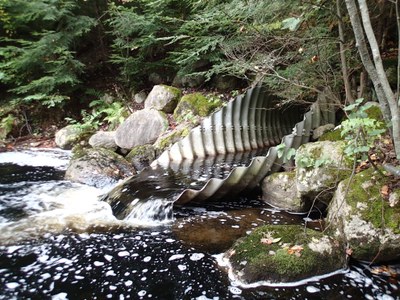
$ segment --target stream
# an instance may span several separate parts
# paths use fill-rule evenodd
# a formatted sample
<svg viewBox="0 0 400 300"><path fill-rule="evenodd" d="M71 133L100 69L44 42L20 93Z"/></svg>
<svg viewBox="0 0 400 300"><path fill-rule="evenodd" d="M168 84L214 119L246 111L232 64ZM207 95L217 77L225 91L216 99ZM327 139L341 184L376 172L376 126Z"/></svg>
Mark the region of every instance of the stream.
<svg viewBox="0 0 400 300"><path fill-rule="evenodd" d="M400 262L387 265L371 265L354 261L350 268L336 273L326 278L312 278L307 281L290 285L244 285L230 279L226 270L219 263L221 256L236 240L262 224L306 224L316 229L320 228L319 222L308 219L303 215L288 214L277 210L258 200L256 195L237 196L220 202L174 207L171 216L152 222L141 222L139 218L120 220L115 217L109 204L100 200L102 195L111 190L111 186L100 189L70 182L63 179L70 155L69 151L38 149L0 153L0 299L385 299L400 299Z"/></svg>

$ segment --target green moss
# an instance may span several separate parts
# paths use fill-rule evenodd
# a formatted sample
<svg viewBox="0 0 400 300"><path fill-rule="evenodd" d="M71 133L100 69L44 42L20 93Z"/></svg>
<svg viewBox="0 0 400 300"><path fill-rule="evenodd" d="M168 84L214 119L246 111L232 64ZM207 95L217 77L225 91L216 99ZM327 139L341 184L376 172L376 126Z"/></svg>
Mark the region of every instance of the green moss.
<svg viewBox="0 0 400 300"><path fill-rule="evenodd" d="M354 177L347 195L347 201L354 211L360 214L361 218L373 224L374 228L390 228L395 234L400 234L400 206L390 207L388 202L382 196L380 192L383 186L389 183L389 179L380 177L378 173L371 168L370 168L354 176ZM344 182L347 184L348 180Z"/></svg>
<svg viewBox="0 0 400 300"><path fill-rule="evenodd" d="M342 136L341 135L341 129L339 128L336 129L332 131L329 131L323 134L318 140L321 141L340 141L344 140Z"/></svg>
<svg viewBox="0 0 400 300"><path fill-rule="evenodd" d="M324 235L320 232L305 228L298 225L267 225L257 229L251 234L243 239L234 246L231 261L234 267L242 270L250 281L254 280L271 279L275 281L297 280L312 275L321 274L328 270L332 271L338 263L338 257L333 254L329 257L326 253L315 252L308 247L308 243L314 239L321 239ZM279 242L268 244L262 243L261 241L266 235L275 239L280 238ZM294 246L301 246L302 250L298 254L290 253L289 249ZM322 259L325 263L321 264Z"/></svg>
<svg viewBox="0 0 400 300"><path fill-rule="evenodd" d="M159 140L155 146L158 152L162 151L174 143L187 136L190 132L190 128L188 127L184 127L184 128L177 130L175 130L169 134Z"/></svg>
<svg viewBox="0 0 400 300"><path fill-rule="evenodd" d="M164 85L160 85L162 86L172 94L174 95L176 99L177 99L181 98L182 94L181 90L175 87Z"/></svg>
<svg viewBox="0 0 400 300"><path fill-rule="evenodd" d="M183 96L178 104L178 105L174 112L174 116L177 121L185 121L185 116L186 118L189 113L195 116L206 117L217 108L221 106L223 102L216 98L209 99L200 93L195 93L189 94Z"/></svg>
<svg viewBox="0 0 400 300"><path fill-rule="evenodd" d="M140 156L140 157L149 155L149 153L154 152L154 149L152 145L141 145L133 148L126 157L126 158L128 161L132 158L135 157Z"/></svg>

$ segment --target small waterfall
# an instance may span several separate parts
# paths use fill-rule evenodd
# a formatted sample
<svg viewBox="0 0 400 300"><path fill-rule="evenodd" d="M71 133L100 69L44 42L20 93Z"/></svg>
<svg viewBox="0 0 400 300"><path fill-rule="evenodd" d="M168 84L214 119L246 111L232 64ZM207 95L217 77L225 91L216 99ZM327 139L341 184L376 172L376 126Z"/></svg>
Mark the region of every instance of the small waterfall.
<svg viewBox="0 0 400 300"><path fill-rule="evenodd" d="M135 199L130 205L130 211L128 215L123 219L127 222L132 223L148 224L172 222L173 218L173 201L169 201L165 199L149 199L145 201L140 201L139 199Z"/></svg>

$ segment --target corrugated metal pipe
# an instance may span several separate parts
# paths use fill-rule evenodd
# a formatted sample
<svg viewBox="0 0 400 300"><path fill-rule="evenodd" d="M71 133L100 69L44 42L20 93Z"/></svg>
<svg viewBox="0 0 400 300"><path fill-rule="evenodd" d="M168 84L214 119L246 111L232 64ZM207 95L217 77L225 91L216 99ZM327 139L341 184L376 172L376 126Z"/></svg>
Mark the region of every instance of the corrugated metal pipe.
<svg viewBox="0 0 400 300"><path fill-rule="evenodd" d="M116 216L122 218L127 215L126 208L132 206L131 202L146 201L141 198L160 199L165 193L157 196L157 191L160 187L151 188L150 181L154 180L154 185L166 184L164 188L172 192L168 195L175 204L183 204L193 201L213 200L244 191L254 189L265 176L280 169L284 159L278 157L276 145L284 142L286 151L291 148L297 149L300 145L309 142L312 130L322 125L335 122L335 115L334 106L321 97L311 105L308 111L304 114L304 106L292 104L282 105L282 101L269 95L265 87L257 86L247 91L210 116L205 119L184 138L167 150L144 171L123 183L112 191L105 199L111 205ZM230 168L224 176L210 174L205 180L195 183L181 184L186 180L185 176L194 178L198 169L218 164L218 157L223 156L224 161L238 155L242 157L250 155L248 164ZM171 169L174 174L179 174L173 184L173 188L169 187L171 174ZM164 170L163 174L158 170Z"/></svg>

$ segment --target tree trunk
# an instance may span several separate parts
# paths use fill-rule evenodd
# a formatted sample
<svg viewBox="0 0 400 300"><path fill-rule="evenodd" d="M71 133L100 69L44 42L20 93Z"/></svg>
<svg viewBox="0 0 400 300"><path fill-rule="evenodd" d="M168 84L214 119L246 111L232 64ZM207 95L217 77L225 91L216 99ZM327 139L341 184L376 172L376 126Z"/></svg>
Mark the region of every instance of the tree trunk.
<svg viewBox="0 0 400 300"><path fill-rule="evenodd" d="M393 140L395 148L397 158L400 159L400 114L399 107L394 94L390 86L386 73L384 69L380 52L378 44L371 25L368 8L367 4L365 0L358 0L359 5L363 24L364 28L372 53L373 60L375 64L375 68L380 82L386 97L386 100L388 103L391 115Z"/></svg>
<svg viewBox="0 0 400 300"><path fill-rule="evenodd" d="M340 38L339 44L340 56L342 73L345 90L346 99L346 103L350 103L350 104L354 103L354 99L352 94L351 87L349 80L348 70L347 63L345 55L345 48L344 46L345 40L343 29L343 22L340 4L340 0L336 0L336 6L337 10L338 22L339 40Z"/></svg>
<svg viewBox="0 0 400 300"><path fill-rule="evenodd" d="M365 0L358 0L363 23L361 23L355 0L345 0L350 19L353 29L358 50L363 64L370 77L373 84L385 119L387 123L392 122L392 136L397 158L400 159L400 115L399 107L389 84L383 67L378 45L370 22L368 9ZM363 29L362 24L364 25L364 29L372 52L374 62L372 62L370 56Z"/></svg>

